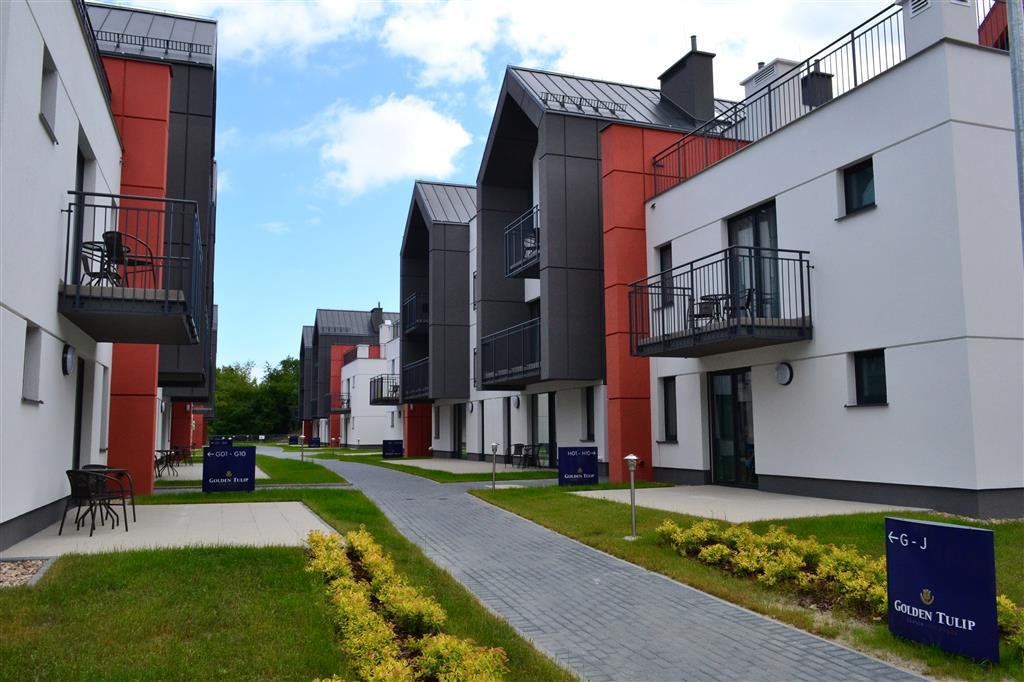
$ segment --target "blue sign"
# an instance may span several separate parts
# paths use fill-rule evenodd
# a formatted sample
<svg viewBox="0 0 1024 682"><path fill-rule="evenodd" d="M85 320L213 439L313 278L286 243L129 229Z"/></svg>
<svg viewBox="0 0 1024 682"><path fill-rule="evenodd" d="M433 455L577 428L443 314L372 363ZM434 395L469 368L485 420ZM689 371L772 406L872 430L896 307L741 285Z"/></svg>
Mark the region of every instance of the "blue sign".
<svg viewBox="0 0 1024 682"><path fill-rule="evenodd" d="M217 447L229 447L233 445L233 438L224 436L214 436L210 438L210 446Z"/></svg>
<svg viewBox="0 0 1024 682"><path fill-rule="evenodd" d="M383 458L402 458L404 455L403 440L383 440L382 444Z"/></svg>
<svg viewBox="0 0 1024 682"><path fill-rule="evenodd" d="M888 592L888 619L890 631L894 634L975 659L995 662L999 660L994 551L994 533L989 530L956 525L887 517L885 526Z"/></svg>
<svg viewBox="0 0 1024 682"><path fill-rule="evenodd" d="M598 485L598 447L558 447L558 466L559 476L558 481L560 486L575 485Z"/></svg>
<svg viewBox="0 0 1024 682"><path fill-rule="evenodd" d="M255 447L211 446L204 448L203 469L203 492L251 491L255 490L255 466L256 458Z"/></svg>
<svg viewBox="0 0 1024 682"><path fill-rule="evenodd" d="M321 446L321 441L319 437L310 437L308 441L307 446L311 448L316 448Z"/></svg>
<svg viewBox="0 0 1024 682"><path fill-rule="evenodd" d="M288 444L291 445L298 445L299 443L299 436L295 435L291 435L288 439Z"/></svg>

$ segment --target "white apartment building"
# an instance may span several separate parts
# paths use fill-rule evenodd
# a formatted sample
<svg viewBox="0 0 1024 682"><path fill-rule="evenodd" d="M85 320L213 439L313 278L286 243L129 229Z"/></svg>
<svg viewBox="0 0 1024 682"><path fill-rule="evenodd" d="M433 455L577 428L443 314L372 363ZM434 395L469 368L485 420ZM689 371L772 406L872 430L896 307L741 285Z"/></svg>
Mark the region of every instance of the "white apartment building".
<svg viewBox="0 0 1024 682"><path fill-rule="evenodd" d="M379 345L361 344L350 350L341 369L342 400L347 399L347 406L343 406L340 442L341 447L378 449L384 440L402 440L402 426L399 402L397 375L400 339L397 334L398 327L390 320L385 320L379 330ZM388 377L395 377L395 381L388 381Z"/></svg>
<svg viewBox="0 0 1024 682"><path fill-rule="evenodd" d="M115 193L120 189L121 145L109 104L106 80L82 5L69 2L34 3L18 0L0 3L0 251L0 549L58 520L69 488L65 470L84 464L106 462L110 385L111 343L99 343L57 312L58 288L67 267L69 190Z"/></svg>
<svg viewBox="0 0 1024 682"><path fill-rule="evenodd" d="M652 198L646 205L648 280L632 288L639 321L631 331L637 354L650 356L653 465L677 482L746 485L769 491L920 506L983 517L1024 516L1024 283L1008 54L979 44L974 4L934 0L902 8L905 51L876 73L861 74L861 81L844 87L839 59L765 79L749 95L762 103L746 107L744 147ZM832 80L826 96L787 119L780 98L765 106L765 83L773 82L775 99L791 85L806 96L811 71ZM784 122L770 131L751 130L758 106ZM873 56L860 56L861 69Z"/></svg>

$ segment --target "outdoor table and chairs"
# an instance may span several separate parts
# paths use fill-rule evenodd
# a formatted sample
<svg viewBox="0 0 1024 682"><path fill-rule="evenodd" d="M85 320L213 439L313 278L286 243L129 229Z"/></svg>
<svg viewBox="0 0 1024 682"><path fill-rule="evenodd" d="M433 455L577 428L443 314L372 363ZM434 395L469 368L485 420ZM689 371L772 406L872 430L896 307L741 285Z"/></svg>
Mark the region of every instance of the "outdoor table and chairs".
<svg viewBox="0 0 1024 682"><path fill-rule="evenodd" d="M134 491L134 484L133 479L128 469L98 464L91 464L80 467L82 470L91 471L96 471L107 474L127 483L127 490L124 491L127 495L131 502L133 521L137 521Z"/></svg>
<svg viewBox="0 0 1024 682"><path fill-rule="evenodd" d="M83 242L81 246L81 257L83 269L82 277L90 285L106 285L116 287L137 285L156 286L156 260L150 247L143 241L131 235L114 230L103 232L101 240ZM149 276L144 281L136 281L140 274Z"/></svg>
<svg viewBox="0 0 1024 682"><path fill-rule="evenodd" d="M68 469L66 473L72 491L67 499L58 534L62 534L67 514L73 504L77 506L75 520L76 530L80 530L88 519L90 523L90 538L95 533L97 513L102 527L109 518L112 528L116 528L122 521L114 506L119 503L122 511L125 531L128 531L127 504L128 497L132 497L134 514L133 488L130 475L127 471L94 466L87 469ZM124 487L127 480L128 488Z"/></svg>
<svg viewBox="0 0 1024 682"><path fill-rule="evenodd" d="M170 472L177 476L175 453L174 449L155 449L154 467L155 475L158 478L167 473Z"/></svg>

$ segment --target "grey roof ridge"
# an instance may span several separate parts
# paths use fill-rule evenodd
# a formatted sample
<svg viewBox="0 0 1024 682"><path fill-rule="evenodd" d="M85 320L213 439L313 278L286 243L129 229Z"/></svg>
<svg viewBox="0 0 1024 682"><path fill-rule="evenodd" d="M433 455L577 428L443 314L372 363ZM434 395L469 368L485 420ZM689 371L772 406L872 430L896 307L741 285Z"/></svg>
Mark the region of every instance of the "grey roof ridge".
<svg viewBox="0 0 1024 682"><path fill-rule="evenodd" d="M622 87L644 90L659 93L661 92L659 88L638 85L587 76L581 76L568 73L509 64L506 69L515 71L518 70L570 78L592 82L605 83Z"/></svg>

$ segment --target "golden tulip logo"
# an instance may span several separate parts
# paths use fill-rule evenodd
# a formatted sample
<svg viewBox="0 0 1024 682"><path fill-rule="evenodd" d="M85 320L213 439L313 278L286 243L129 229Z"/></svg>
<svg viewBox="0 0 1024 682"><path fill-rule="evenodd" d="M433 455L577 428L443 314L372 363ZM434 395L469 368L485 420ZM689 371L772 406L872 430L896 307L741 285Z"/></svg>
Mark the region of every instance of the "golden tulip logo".
<svg viewBox="0 0 1024 682"><path fill-rule="evenodd" d="M921 590L920 597L921 600L924 605L929 606L934 602L934 596L928 588Z"/></svg>

